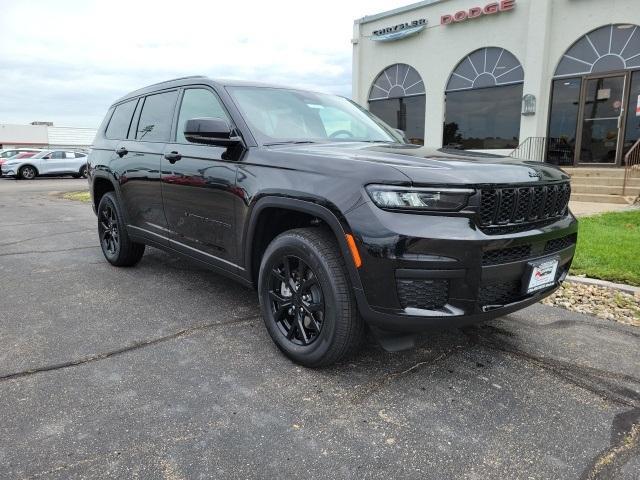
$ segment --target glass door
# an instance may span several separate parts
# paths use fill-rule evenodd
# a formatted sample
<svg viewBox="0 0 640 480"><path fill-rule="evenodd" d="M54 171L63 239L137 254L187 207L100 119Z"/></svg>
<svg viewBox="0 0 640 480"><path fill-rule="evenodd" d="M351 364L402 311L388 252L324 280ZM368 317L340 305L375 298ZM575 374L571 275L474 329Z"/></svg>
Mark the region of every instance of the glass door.
<svg viewBox="0 0 640 480"><path fill-rule="evenodd" d="M625 74L595 78L587 78L584 83L581 119L580 148L576 153L578 162L584 164L597 163L614 165L619 162L621 150L621 130L623 123L626 78Z"/></svg>

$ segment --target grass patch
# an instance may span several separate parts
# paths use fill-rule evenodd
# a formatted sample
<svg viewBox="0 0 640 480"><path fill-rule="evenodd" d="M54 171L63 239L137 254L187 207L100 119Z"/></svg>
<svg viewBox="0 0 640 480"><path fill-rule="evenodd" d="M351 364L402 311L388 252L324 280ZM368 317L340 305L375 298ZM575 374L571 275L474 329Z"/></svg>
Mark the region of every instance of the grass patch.
<svg viewBox="0 0 640 480"><path fill-rule="evenodd" d="M90 195L89 191L76 191L72 192L68 192L63 194L63 198L76 201L87 202L87 203L91 201Z"/></svg>
<svg viewBox="0 0 640 480"><path fill-rule="evenodd" d="M623 212L613 212L579 219L579 229L577 250L571 271L574 274L584 274L589 277L635 285L640 285L640 209Z"/></svg>

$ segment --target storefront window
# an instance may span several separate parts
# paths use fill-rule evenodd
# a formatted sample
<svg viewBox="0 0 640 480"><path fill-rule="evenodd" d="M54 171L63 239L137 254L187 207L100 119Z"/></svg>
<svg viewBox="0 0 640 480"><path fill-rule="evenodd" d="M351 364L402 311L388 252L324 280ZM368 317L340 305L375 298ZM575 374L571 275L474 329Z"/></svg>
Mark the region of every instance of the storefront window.
<svg viewBox="0 0 640 480"><path fill-rule="evenodd" d="M631 24L609 24L596 29L582 36L572 44L561 58L554 73L548 134L547 161L558 165L585 164L600 164L621 165L625 154L640 136L640 115L637 110L640 104L640 26Z"/></svg>
<svg viewBox="0 0 640 480"><path fill-rule="evenodd" d="M559 165L569 165L573 163L576 141L577 122L579 109L581 82L581 78L568 78L553 81L549 128L549 142L547 154L547 162Z"/></svg>
<svg viewBox="0 0 640 480"><path fill-rule="evenodd" d="M396 64L387 68L377 77L372 86L369 97L369 110L389 125L404 132L410 143L424 145L425 103L425 90L423 81L415 69L405 64Z"/></svg>
<svg viewBox="0 0 640 480"><path fill-rule="evenodd" d="M636 71L631 73L631 81L627 113L624 144L624 153L626 153L640 137L640 71Z"/></svg>
<svg viewBox="0 0 640 480"><path fill-rule="evenodd" d="M501 48L489 47L475 51L461 61L452 72L447 85L443 145L448 148L471 149L515 149L519 142L520 114L523 89L522 85L524 73L521 65L511 53Z"/></svg>

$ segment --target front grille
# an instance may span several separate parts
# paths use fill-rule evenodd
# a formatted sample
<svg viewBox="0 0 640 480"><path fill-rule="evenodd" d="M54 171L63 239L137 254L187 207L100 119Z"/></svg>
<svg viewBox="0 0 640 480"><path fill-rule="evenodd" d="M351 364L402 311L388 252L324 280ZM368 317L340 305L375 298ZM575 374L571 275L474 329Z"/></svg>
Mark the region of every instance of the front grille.
<svg viewBox="0 0 640 480"><path fill-rule="evenodd" d="M482 265L491 265L526 259L531 256L532 248L530 244L506 248L486 251L484 251L482 259Z"/></svg>
<svg viewBox="0 0 640 480"><path fill-rule="evenodd" d="M551 240L546 243L544 251L545 254L555 253L571 246L575 244L577 240L577 234L573 234L568 236Z"/></svg>
<svg viewBox="0 0 640 480"><path fill-rule="evenodd" d="M429 310L442 308L447 303L448 299L449 284L448 280L436 279L397 279L397 288L399 300L403 308L410 308L425 309Z"/></svg>
<svg viewBox="0 0 640 480"><path fill-rule="evenodd" d="M481 190L480 221L481 227L489 233L505 233L525 229L537 223L542 223L552 221L566 214L571 191L569 182L555 184L514 188L489 188Z"/></svg>

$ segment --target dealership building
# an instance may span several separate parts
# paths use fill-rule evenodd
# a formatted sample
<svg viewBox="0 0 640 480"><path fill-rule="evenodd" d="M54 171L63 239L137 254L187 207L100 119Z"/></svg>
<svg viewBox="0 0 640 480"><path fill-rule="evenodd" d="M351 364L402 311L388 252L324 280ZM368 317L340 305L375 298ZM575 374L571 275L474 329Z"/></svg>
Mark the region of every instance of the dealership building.
<svg viewBox="0 0 640 480"><path fill-rule="evenodd" d="M506 0L491 2L480 0L426 0L414 4L355 20L353 44L353 98L394 127L404 130L411 142L438 148L443 147L510 153L520 145L519 151L532 159L568 166L623 166L625 155L640 137L640 0Z"/></svg>

